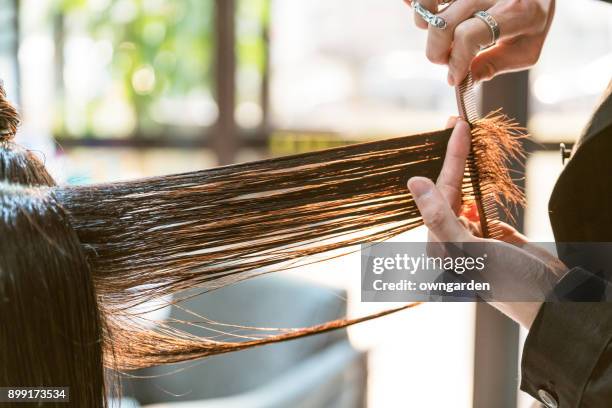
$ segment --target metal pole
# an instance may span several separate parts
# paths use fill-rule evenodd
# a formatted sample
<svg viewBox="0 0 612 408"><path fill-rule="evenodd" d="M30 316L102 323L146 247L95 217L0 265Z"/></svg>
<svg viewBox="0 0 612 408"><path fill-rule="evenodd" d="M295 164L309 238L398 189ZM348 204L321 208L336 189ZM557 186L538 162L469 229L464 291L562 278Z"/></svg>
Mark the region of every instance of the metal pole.
<svg viewBox="0 0 612 408"><path fill-rule="evenodd" d="M518 373L519 326L494 308L485 303L477 303L476 309L473 407L478 408L501 407L516 407L517 403ZM489 112L501 108L506 115L513 118L522 126L526 126L528 117L528 71L500 76L484 84L482 91L482 112ZM516 215L516 227L521 231L524 227L524 213L521 208ZM513 171L524 171L524 163L516 162L511 167ZM522 178L519 182L521 188L524 188L524 181Z"/></svg>
<svg viewBox="0 0 612 408"><path fill-rule="evenodd" d="M216 83L216 94L219 113L212 143L213 149L217 155L219 164L224 165L233 163L239 147L238 135L234 112L235 108L236 77L235 30L235 20L236 0L215 0L216 61L215 73Z"/></svg>

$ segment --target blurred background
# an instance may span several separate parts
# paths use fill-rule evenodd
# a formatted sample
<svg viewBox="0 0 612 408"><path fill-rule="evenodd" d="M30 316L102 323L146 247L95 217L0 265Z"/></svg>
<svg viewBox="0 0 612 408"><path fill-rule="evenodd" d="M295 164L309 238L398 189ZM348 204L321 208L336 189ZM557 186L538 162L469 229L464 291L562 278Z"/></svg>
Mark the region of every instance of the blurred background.
<svg viewBox="0 0 612 408"><path fill-rule="evenodd" d="M18 142L40 153L58 180L72 184L85 184L204 169L215 166L330 147L351 142L416 133L441 128L456 109L453 90L446 85L446 68L430 64L424 56L425 33L413 27L411 10L398 0L0 0L0 73L11 99L20 106L24 119ZM367 391L364 397L371 407L478 406L527 406L529 398L516 390L521 337L518 328L491 311L472 304L431 304L349 330L350 344L358 350L368 350ZM481 106L486 111L501 107L529 128L531 135L525 177L519 180L527 190L529 206L518 217L519 226L535 241L553 240L546 209L549 193L562 167L558 143L574 143L612 75L612 7L594 0L558 1L555 21L539 63L529 72L504 76L483 87ZM360 315L389 305L368 305L359 303L359 257L348 257L291 273L298 279L304 279L347 294L349 315ZM419 230L399 239L425 240L424 231ZM492 398L504 404L485 405Z"/></svg>

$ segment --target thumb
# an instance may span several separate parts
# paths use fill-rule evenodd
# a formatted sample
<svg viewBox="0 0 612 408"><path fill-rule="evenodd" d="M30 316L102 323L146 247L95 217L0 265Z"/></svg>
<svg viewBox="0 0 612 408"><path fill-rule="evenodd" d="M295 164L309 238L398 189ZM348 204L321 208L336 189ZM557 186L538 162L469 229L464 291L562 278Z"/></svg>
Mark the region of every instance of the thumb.
<svg viewBox="0 0 612 408"><path fill-rule="evenodd" d="M522 37L510 43L502 43L478 54L473 60L471 66L471 70L475 81L482 81L489 80L498 75L503 73L522 70L530 67L536 63L540 52L531 51L536 47L535 40L528 37Z"/></svg>
<svg viewBox="0 0 612 408"><path fill-rule="evenodd" d="M421 177L413 177L408 182L408 187L414 199L423 219L425 224L440 242L466 242L470 240L470 234L459 221L445 198L431 180Z"/></svg>

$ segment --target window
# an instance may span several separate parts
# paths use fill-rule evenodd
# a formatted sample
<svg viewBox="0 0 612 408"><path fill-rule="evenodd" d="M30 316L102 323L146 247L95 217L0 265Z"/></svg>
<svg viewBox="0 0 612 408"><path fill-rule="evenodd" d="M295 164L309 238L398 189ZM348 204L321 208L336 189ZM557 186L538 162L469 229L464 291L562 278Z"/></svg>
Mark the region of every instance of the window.
<svg viewBox="0 0 612 408"><path fill-rule="evenodd" d="M452 90L445 84L445 67L432 65L425 57L423 50L426 33L414 27L410 9L400 1L382 2L375 0L308 0L284 0L272 2L271 59L271 113L274 126L281 129L296 129L314 131L327 131L368 137L408 134L442 127L449 115L456 114L456 105Z"/></svg>
<svg viewBox="0 0 612 408"><path fill-rule="evenodd" d="M530 72L530 105L529 132L537 143L536 148L540 151L533 154L529 159L527 169L527 189L529 206L526 216L526 229L531 238L543 241L554 240L548 218L548 200L556 179L562 168L559 150L559 142L573 144L580 135L612 76L612 7L600 1L584 0L577 2L557 2L555 19L538 63Z"/></svg>
<svg viewBox="0 0 612 408"><path fill-rule="evenodd" d="M237 97L235 112L235 119L239 127L249 130L257 129L264 125L267 108L267 93L268 47L269 13L270 3L266 0L239 0L237 4L236 19L236 45L237 67L236 77Z"/></svg>
<svg viewBox="0 0 612 408"><path fill-rule="evenodd" d="M61 49L57 58L62 98L57 116L56 133L76 137L95 138L158 137L165 138L198 137L203 133L192 129L213 126L217 116L217 107L213 97L212 82L212 62L214 53L213 26L213 0L152 0L146 1L124 0L66 1L57 3L55 18L58 42Z"/></svg>
<svg viewBox="0 0 612 408"><path fill-rule="evenodd" d="M4 84L7 89L8 94L13 95L17 95L18 71L14 56L17 50L17 33L18 25L17 12L15 7L15 3L11 0L1 0L0 3L0 24L5 28L0 33L0 70Z"/></svg>
<svg viewBox="0 0 612 408"><path fill-rule="evenodd" d="M555 19L538 63L530 72L531 103L530 132L539 142L573 142L585 126L598 100L611 78L612 70L612 8L603 2L595 0L583 0L573 2L561 1L556 3Z"/></svg>
<svg viewBox="0 0 612 408"><path fill-rule="evenodd" d="M270 0L238 0L234 1L200 0L41 0L37 2L21 2L19 10L21 32L19 48L20 71L24 79L19 86L25 120L20 141L44 153L59 180L78 183L118 180L157 174L194 170L214 166L220 154L214 141L246 140L245 144L226 153L229 160L250 160L261 158L267 140L263 133L267 104L267 38ZM235 44L236 56L236 77L218 66L221 42ZM217 131L222 112L234 111L235 130ZM229 84L236 94L236 102L224 100L224 107L217 102L220 87ZM233 25L215 18L221 9L235 11L235 43L233 39ZM15 64L14 51L7 50L10 63ZM160 156L158 148L165 148L168 154ZM51 135L56 140L58 149L51 143ZM5 76L13 85L18 82Z"/></svg>

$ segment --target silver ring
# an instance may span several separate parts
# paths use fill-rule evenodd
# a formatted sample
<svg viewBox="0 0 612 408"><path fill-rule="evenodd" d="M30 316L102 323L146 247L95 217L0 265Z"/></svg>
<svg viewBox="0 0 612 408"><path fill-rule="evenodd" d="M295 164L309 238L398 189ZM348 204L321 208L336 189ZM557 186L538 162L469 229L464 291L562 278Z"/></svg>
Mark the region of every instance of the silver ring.
<svg viewBox="0 0 612 408"><path fill-rule="evenodd" d="M473 16L479 19L485 23L489 28L491 32L491 36L492 38L490 43L485 46L481 46L481 50L489 48L495 45L499 39L500 35L500 29L498 23L492 15L485 11L477 11Z"/></svg>
<svg viewBox="0 0 612 408"><path fill-rule="evenodd" d="M412 6L415 12L426 22L430 25L438 29L444 29L448 26L446 20L441 17L435 15L425 8L417 1L412 1Z"/></svg>

